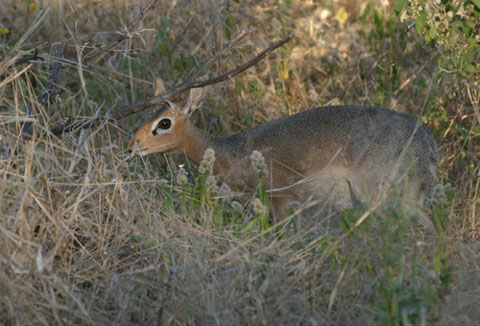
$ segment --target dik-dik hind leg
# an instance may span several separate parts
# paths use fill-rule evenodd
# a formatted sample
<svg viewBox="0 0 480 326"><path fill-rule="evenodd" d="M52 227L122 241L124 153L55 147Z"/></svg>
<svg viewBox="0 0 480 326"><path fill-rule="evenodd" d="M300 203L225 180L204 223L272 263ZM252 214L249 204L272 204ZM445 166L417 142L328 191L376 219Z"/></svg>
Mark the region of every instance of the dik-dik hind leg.
<svg viewBox="0 0 480 326"><path fill-rule="evenodd" d="M357 207L361 206L363 204L361 200L359 199L358 195L353 188L352 184L348 179L347 182L349 190L351 203L354 208Z"/></svg>
<svg viewBox="0 0 480 326"><path fill-rule="evenodd" d="M283 194L275 194L277 195L271 197L271 210L274 221L278 221L279 218L286 212L289 207L289 204L295 200L294 196Z"/></svg>

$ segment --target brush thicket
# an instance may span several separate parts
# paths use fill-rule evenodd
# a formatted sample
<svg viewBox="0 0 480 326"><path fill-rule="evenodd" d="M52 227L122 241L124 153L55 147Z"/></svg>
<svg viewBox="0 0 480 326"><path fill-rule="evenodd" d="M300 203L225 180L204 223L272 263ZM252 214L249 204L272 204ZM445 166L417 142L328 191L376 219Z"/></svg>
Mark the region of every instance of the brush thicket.
<svg viewBox="0 0 480 326"><path fill-rule="evenodd" d="M466 79L467 88L452 83L449 74L435 80L435 60L428 62L433 50L398 23L393 29L393 9L378 3L378 12L360 16L361 3L345 1L330 3L266 1L262 2L158 1L142 20L139 33L81 66L66 60L53 88L62 92L45 105L38 104L53 62L55 43L66 40L63 58L74 60L95 47L110 43L140 13L137 1L100 2L84 1L69 2L5 1L0 8L0 177L0 294L0 324L214 324L324 324L363 325L375 323L395 325L435 321L440 325L474 324L478 317L478 231L478 132L474 123L478 117L478 88ZM139 115L56 137L47 130L67 117L91 117L147 98L157 75L169 85L227 42L236 25L246 26L252 18L258 19L258 30L218 63L211 73L220 74L247 60L259 46L294 31L295 40L235 79L215 86L203 111L191 117L199 128L219 134L231 134L306 108L331 104L379 105L412 114L425 124L440 145L440 184L451 183L451 189L440 187L429 216L437 229L428 232L418 224L417 217L405 214L401 199L374 207L367 205L340 213L319 207L313 211L292 207L284 220L266 220L259 204L266 205L264 185L260 181L242 204L216 179L216 187L206 187L207 177L181 155L168 154L126 161L126 144L141 121ZM34 54L34 48L44 60L12 66L12 61ZM29 139L22 131L30 127L35 136Z"/></svg>

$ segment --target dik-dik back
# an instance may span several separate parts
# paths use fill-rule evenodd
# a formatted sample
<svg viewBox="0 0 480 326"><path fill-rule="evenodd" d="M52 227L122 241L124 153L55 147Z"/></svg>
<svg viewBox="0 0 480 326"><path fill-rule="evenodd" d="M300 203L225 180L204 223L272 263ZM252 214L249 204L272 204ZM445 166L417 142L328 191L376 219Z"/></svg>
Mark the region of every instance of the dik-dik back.
<svg viewBox="0 0 480 326"><path fill-rule="evenodd" d="M263 154L268 172L265 180L271 196L275 213L282 213L292 201L303 201L307 199L328 200L344 205L356 200L376 200L394 183L400 185L399 189L407 191L406 197L410 204L420 203L436 178L435 172L438 161L436 143L426 128L417 120L409 115L376 107L348 106L332 106L313 109L265 123L249 130L229 136L221 137L207 134L195 127L188 119L199 95L193 93L187 106L181 111L172 104L161 112L154 120L143 125L136 133L128 148L138 150L141 155L172 150L184 153L198 164L206 149L211 147L215 152L214 173L230 185L233 190L244 191L253 186L258 176L250 161L252 151L257 150Z"/></svg>

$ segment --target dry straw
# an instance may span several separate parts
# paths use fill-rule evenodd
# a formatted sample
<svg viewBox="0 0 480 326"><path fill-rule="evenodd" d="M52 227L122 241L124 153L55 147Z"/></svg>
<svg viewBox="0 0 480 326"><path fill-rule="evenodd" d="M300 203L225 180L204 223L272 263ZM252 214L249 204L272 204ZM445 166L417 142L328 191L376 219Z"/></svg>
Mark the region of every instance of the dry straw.
<svg viewBox="0 0 480 326"><path fill-rule="evenodd" d="M478 118L479 93L469 79L471 97L455 82L454 93L449 90L448 75L436 80L434 60L421 70L432 51L413 36L372 38L373 19L359 20L362 2L268 1L225 2L211 1L157 1L139 23L145 40L127 39L82 66L87 91L82 91L76 54L112 43L141 12L138 1L57 1L49 7L33 10L15 0L5 0L0 8L3 26L12 32L0 37L0 325L188 325L375 325L382 314L375 314L382 302L406 302L410 305L397 308L405 322L434 321L436 325L474 325L479 319L480 286L479 223L478 131L470 121ZM230 203L242 221L213 228L203 223L204 210L195 209L200 201L182 187L172 187L169 173L172 162L184 162L184 157L168 156L125 162L125 140L131 136L135 118L117 123L93 124L92 129L53 136L48 129L73 114L81 119L103 114L119 104L147 97L153 74L171 82L197 62L228 43L227 27L246 26L254 16L261 28L211 68L218 75L244 62L244 55L263 50L257 44L268 44L275 34L295 33L295 43L232 81L214 87L218 105L208 112L220 126L236 131L338 97L345 103L375 104L397 101L398 108L422 117L441 143L441 181L452 183L452 189L435 189L442 194L441 212L448 223L441 232L447 241L412 224L403 234L395 234L405 242L391 246L405 251L393 259L382 259L388 238L369 226L384 222L384 230L397 231L397 224L380 208L373 216L359 215L366 224L356 225L355 214L341 216L329 207L318 207L278 221L276 227L260 233L243 233L249 209L235 199ZM54 44L66 40L62 71L54 84L63 102L37 103L55 57L50 51ZM404 301L384 300L378 286L388 271L395 282L388 288L400 293ZM334 14L322 19L324 10L335 12L345 6L349 21L340 29ZM31 55L36 47L44 61L12 66L16 59ZM452 287L441 288L436 268L446 267L453 263L452 274L441 268L442 276L452 276ZM201 173L213 176L214 152L207 155ZM394 100L395 84L413 80ZM37 133L29 139L21 131L28 122ZM258 215L266 212L258 198L251 203ZM176 175L178 184L189 181L180 166ZM426 297L434 297L434 302L421 308L416 303ZM413 307L419 308L419 316L403 316ZM344 236L347 225L358 226L350 236ZM384 268L390 262L401 261L399 269ZM227 120L214 110L228 107ZM261 158L253 167L267 173ZM218 191L227 197L228 189L222 185ZM427 292L433 278L436 291ZM449 256L441 256L442 247L449 251ZM402 47L391 41L408 42ZM380 1L372 1L371 6L381 6ZM380 10L388 15L390 6ZM38 108L33 116L28 109Z"/></svg>

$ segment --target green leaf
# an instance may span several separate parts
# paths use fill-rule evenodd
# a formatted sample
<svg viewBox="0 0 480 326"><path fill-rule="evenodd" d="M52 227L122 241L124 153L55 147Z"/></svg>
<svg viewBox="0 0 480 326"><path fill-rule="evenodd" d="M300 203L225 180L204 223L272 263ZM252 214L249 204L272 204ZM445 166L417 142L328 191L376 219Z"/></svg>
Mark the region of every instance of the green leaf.
<svg viewBox="0 0 480 326"><path fill-rule="evenodd" d="M171 50L170 46L166 43L160 43L158 46L158 52L161 54L165 55L169 55L171 52Z"/></svg>
<svg viewBox="0 0 480 326"><path fill-rule="evenodd" d="M255 219L252 219L249 223L249 224L241 231L245 233L251 231L257 222L257 218L253 218Z"/></svg>
<svg viewBox="0 0 480 326"><path fill-rule="evenodd" d="M360 19L362 24L365 24L367 18L370 12L371 6L369 1L368 1L363 9L361 10L360 15Z"/></svg>
<svg viewBox="0 0 480 326"><path fill-rule="evenodd" d="M432 39L429 33L425 35L425 40L428 45L430 43Z"/></svg>
<svg viewBox="0 0 480 326"><path fill-rule="evenodd" d="M235 94L237 96L241 95L241 94L243 87L242 83L239 81L237 81L235 85L234 95Z"/></svg>
<svg viewBox="0 0 480 326"><path fill-rule="evenodd" d="M437 36L437 31L435 27L436 26L431 25L433 26L430 26L429 34L431 38L431 39L435 39Z"/></svg>
<svg viewBox="0 0 480 326"><path fill-rule="evenodd" d="M398 16L405 7L406 4L406 0L398 0L394 8L395 14Z"/></svg>
<svg viewBox="0 0 480 326"><path fill-rule="evenodd" d="M419 15L416 20L415 25L416 29L419 34L423 34L423 32L426 26L427 14L425 11L421 11Z"/></svg>
<svg viewBox="0 0 480 326"><path fill-rule="evenodd" d="M459 57L458 59L457 55L453 55L451 58L452 63L455 65L457 65L459 61Z"/></svg>
<svg viewBox="0 0 480 326"><path fill-rule="evenodd" d="M475 22L473 20L469 19L466 21L466 25L472 29L475 28Z"/></svg>
<svg viewBox="0 0 480 326"><path fill-rule="evenodd" d="M142 234L135 233L131 234L131 238L130 236L132 242L136 243L140 243L144 238Z"/></svg>
<svg viewBox="0 0 480 326"><path fill-rule="evenodd" d="M176 70L179 74L183 74L185 70L185 60L184 62L183 58L180 58L176 60L175 64L175 68Z"/></svg>
<svg viewBox="0 0 480 326"><path fill-rule="evenodd" d="M477 46L477 41L472 37L468 37L467 40L467 42L471 45L475 47Z"/></svg>
<svg viewBox="0 0 480 326"><path fill-rule="evenodd" d="M289 72L288 65L285 64L283 67L283 69L281 73L281 79L284 80L288 80L289 76Z"/></svg>
<svg viewBox="0 0 480 326"><path fill-rule="evenodd" d="M373 16L374 18L374 23L376 27L376 31L378 36L383 37L384 33L384 19L383 14L381 10L377 8L375 8Z"/></svg>
<svg viewBox="0 0 480 326"><path fill-rule="evenodd" d="M227 39L229 40L233 37L234 29L235 31L235 26L237 22L235 17L230 13L229 12L226 16L225 21L226 29L225 31Z"/></svg>
<svg viewBox="0 0 480 326"><path fill-rule="evenodd" d="M433 262L433 266L436 273L439 274L441 270L443 264L442 263L442 253L441 251L437 251L434 256Z"/></svg>
<svg viewBox="0 0 480 326"><path fill-rule="evenodd" d="M479 9L480 9L480 0L471 0L472 3Z"/></svg>

